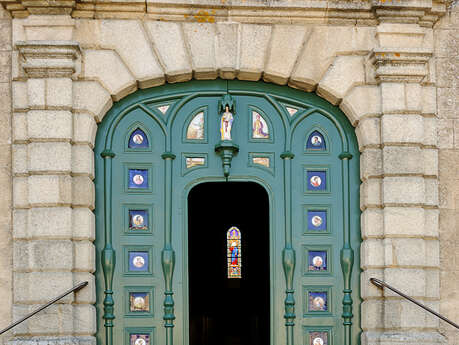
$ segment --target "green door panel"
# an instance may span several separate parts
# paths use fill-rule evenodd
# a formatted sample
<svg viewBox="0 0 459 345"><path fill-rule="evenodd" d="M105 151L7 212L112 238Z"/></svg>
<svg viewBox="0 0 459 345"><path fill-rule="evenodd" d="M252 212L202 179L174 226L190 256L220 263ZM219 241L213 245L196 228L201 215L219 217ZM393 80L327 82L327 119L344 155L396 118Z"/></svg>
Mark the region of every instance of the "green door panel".
<svg viewBox="0 0 459 345"><path fill-rule="evenodd" d="M97 311L98 319L97 339L99 344L134 344L135 339L142 338L151 345L188 345L189 324L188 307L188 228L187 197L194 185L211 181L224 181L222 159L214 150L221 138L219 104L223 95L230 94L235 103L232 141L239 146L239 152L232 158L229 181L254 181L267 190L270 206L271 344L312 344L314 338L321 337L330 345L360 344L359 183L359 153L353 129L341 111L315 95L267 83L217 80L213 81L196 81L141 90L114 104L99 126L95 146L96 184ZM142 143L133 145L133 132L142 134ZM225 206L225 196L215 195L215 201ZM313 136L319 137L320 145L311 146ZM207 290L213 288L210 280L202 283ZM203 262L213 259L203 254ZM253 133L254 120L258 129Z"/></svg>

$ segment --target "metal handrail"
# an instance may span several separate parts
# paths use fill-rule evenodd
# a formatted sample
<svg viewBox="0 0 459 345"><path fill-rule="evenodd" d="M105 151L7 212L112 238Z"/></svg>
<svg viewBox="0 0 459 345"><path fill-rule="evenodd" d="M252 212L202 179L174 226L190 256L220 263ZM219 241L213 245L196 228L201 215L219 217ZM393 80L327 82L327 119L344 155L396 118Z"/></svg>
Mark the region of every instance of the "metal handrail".
<svg viewBox="0 0 459 345"><path fill-rule="evenodd" d="M83 288L88 285L88 281L84 281L79 283L70 289L65 292L34 311L7 327L0 331L0 335L11 329L26 320L44 309L48 307L67 295L71 293L79 290Z"/></svg>
<svg viewBox="0 0 459 345"><path fill-rule="evenodd" d="M426 306L396 289L386 283L385 282L375 278L370 278L370 282L374 284L376 286L380 288L386 287L394 292L399 295L429 312L458 329L459 329L459 325L457 324Z"/></svg>

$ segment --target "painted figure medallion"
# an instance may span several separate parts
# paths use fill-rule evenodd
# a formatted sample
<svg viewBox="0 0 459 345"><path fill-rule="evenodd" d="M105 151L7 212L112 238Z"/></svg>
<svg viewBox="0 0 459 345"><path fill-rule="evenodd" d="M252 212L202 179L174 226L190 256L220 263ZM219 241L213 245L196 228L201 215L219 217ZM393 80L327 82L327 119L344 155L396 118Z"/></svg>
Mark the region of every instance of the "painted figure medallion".
<svg viewBox="0 0 459 345"><path fill-rule="evenodd" d="M188 126L186 138L188 139L195 140L200 140L204 139L204 114L203 112L199 112L199 113L195 115L191 121Z"/></svg>
<svg viewBox="0 0 459 345"><path fill-rule="evenodd" d="M150 345L150 335L148 334L130 334L130 345Z"/></svg>
<svg viewBox="0 0 459 345"><path fill-rule="evenodd" d="M269 138L269 129L267 124L264 118L258 113L254 111L252 111L252 137L256 139L257 139Z"/></svg>

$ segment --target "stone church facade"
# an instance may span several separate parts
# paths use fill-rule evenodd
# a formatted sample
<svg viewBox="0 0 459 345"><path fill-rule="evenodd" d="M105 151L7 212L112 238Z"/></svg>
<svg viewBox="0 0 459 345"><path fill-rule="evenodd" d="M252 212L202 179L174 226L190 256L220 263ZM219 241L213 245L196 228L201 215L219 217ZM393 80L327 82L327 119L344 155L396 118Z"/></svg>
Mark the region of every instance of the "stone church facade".
<svg viewBox="0 0 459 345"><path fill-rule="evenodd" d="M99 321L96 316L96 250L95 193L95 140L99 125L113 105L138 90L196 80L224 80L261 81L316 94L341 110L355 129L360 155L360 232L361 304L360 313L361 343L370 345L435 344L459 345L459 332L394 294L378 289L368 281L372 277L383 280L453 320L459 323L459 173L459 3L442 0L418 0L228 1L128 0L59 0L49 1L1 0L0 17L0 234L0 328L11 323L80 281L89 281L89 286L4 334L0 339L6 344L95 344Z"/></svg>

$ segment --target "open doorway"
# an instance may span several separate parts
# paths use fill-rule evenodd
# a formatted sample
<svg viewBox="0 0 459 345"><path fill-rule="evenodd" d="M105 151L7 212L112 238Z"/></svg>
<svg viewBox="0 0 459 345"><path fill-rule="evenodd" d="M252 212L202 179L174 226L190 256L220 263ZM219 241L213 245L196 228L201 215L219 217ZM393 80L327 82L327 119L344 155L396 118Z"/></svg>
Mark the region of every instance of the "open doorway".
<svg viewBox="0 0 459 345"><path fill-rule="evenodd" d="M213 182L198 185L190 191L188 199L188 248L190 345L270 345L270 271L269 248L269 200L266 190L254 182ZM228 240L227 231L234 226L240 231L240 242ZM237 266L240 266L240 279L237 273ZM239 245L239 250L234 248ZM229 279L229 268L231 272Z"/></svg>

